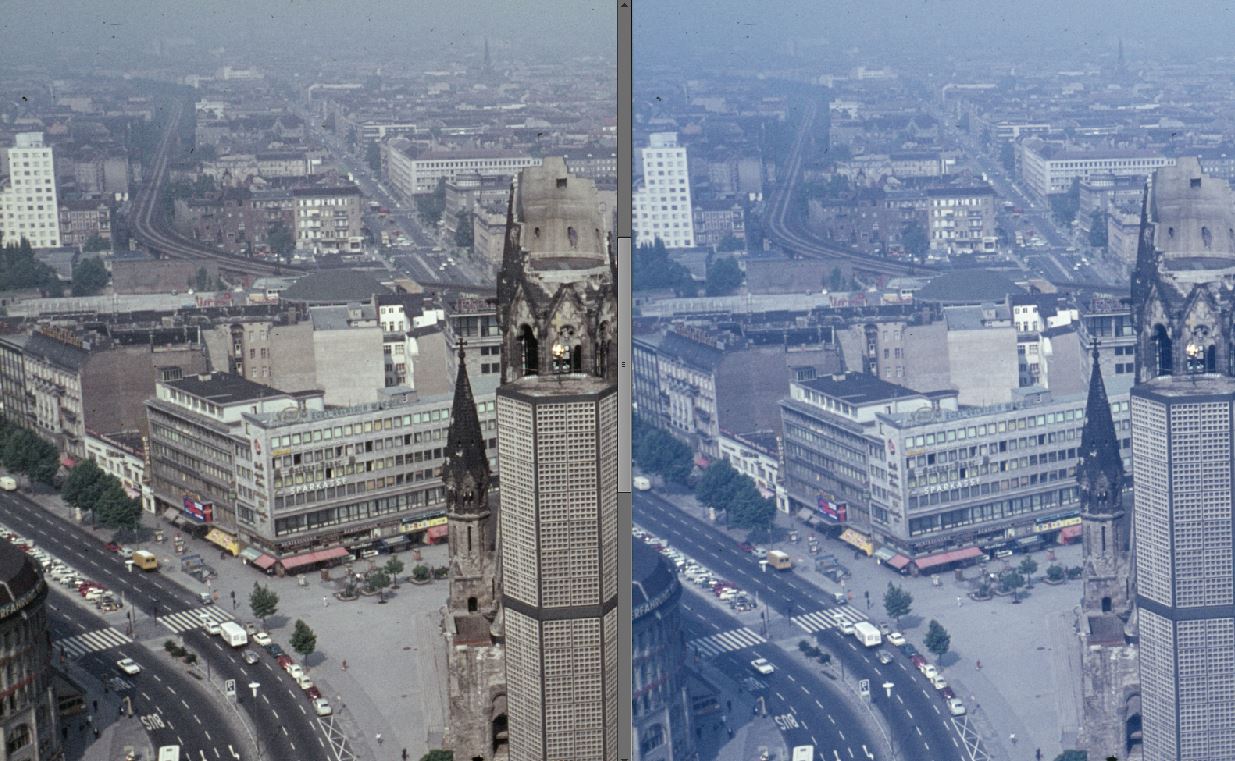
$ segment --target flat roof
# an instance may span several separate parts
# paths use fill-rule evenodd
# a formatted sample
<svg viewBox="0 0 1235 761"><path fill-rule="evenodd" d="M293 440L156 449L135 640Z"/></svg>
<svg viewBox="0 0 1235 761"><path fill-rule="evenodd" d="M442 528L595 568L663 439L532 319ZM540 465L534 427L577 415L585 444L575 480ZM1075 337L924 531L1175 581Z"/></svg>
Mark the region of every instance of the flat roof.
<svg viewBox="0 0 1235 761"><path fill-rule="evenodd" d="M254 400L288 396L286 393L273 387L253 382L241 376L229 373L214 373L208 376L189 376L173 381L166 381L165 385L206 400L222 405L238 403Z"/></svg>
<svg viewBox="0 0 1235 761"><path fill-rule="evenodd" d="M842 376L828 376L800 382L799 385L852 404L862 404L896 398L921 397L920 393L907 387L885 381L875 376L864 373L847 373Z"/></svg>

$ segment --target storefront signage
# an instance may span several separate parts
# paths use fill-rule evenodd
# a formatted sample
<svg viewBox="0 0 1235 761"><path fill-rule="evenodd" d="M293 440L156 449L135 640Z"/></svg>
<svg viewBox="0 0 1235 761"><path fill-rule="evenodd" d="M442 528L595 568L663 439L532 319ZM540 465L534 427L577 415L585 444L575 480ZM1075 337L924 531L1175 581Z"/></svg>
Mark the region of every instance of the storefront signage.
<svg viewBox="0 0 1235 761"><path fill-rule="evenodd" d="M213 503L207 502L203 503L186 496L183 502L183 513L194 520L200 523L213 523Z"/></svg>
<svg viewBox="0 0 1235 761"><path fill-rule="evenodd" d="M289 495L294 494L305 493L329 487L344 485L346 482L346 478L338 478L321 482L284 487L284 493Z"/></svg>
<svg viewBox="0 0 1235 761"><path fill-rule="evenodd" d="M1063 518L1034 525L1034 531L1040 533L1064 528L1069 526L1078 525L1082 522L1080 516L1071 516L1073 517Z"/></svg>
<svg viewBox="0 0 1235 761"><path fill-rule="evenodd" d="M818 498L818 507L821 512L833 520L839 522L845 522L847 519L847 503L843 502L835 502L827 499L822 496Z"/></svg>
<svg viewBox="0 0 1235 761"><path fill-rule="evenodd" d="M447 524L447 517L443 515L404 523L400 527L400 531L404 533L410 533L419 531L436 526Z"/></svg>

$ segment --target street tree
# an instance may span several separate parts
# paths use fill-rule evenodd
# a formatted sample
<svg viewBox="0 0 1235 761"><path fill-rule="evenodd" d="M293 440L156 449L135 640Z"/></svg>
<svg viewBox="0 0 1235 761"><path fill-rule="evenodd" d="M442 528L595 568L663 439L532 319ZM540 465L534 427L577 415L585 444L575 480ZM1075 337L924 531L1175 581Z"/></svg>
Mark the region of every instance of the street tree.
<svg viewBox="0 0 1235 761"><path fill-rule="evenodd" d="M835 292L842 291L845 286L845 281L842 270L839 266L834 266L829 275L827 281L827 286L829 290Z"/></svg>
<svg viewBox="0 0 1235 761"><path fill-rule="evenodd" d="M708 296L721 296L731 294L741 286L744 279L744 275L735 260L731 257L722 257L707 268L705 291Z"/></svg>
<svg viewBox="0 0 1235 761"><path fill-rule="evenodd" d="M404 562L393 556L384 564L383 569L387 575L392 579L392 587L397 585L397 580L400 574L404 571L405 567Z"/></svg>
<svg viewBox="0 0 1235 761"><path fill-rule="evenodd" d="M140 524L141 509L139 503L128 496L123 487L117 480L109 477L109 481L98 498L95 507L97 522L107 528L133 531L137 529Z"/></svg>
<svg viewBox="0 0 1235 761"><path fill-rule="evenodd" d="M79 508L88 508L87 499L92 500L96 497L100 482L106 474L97 465L93 460L86 459L72 469L65 480L61 493L62 498L71 506Z"/></svg>
<svg viewBox="0 0 1235 761"><path fill-rule="evenodd" d="M84 260L73 267L72 276L71 292L73 296L88 296L96 294L105 288L110 278L109 273L98 257L93 257Z"/></svg>
<svg viewBox="0 0 1235 761"><path fill-rule="evenodd" d="M703 505L716 505L721 502L727 502L737 481L741 476L725 459L712 464L704 471L695 488L695 496Z"/></svg>
<svg viewBox="0 0 1235 761"><path fill-rule="evenodd" d="M111 243L96 233L91 235L89 239L83 244L83 251L88 252L111 251Z"/></svg>
<svg viewBox="0 0 1235 761"><path fill-rule="evenodd" d="M902 228L901 240L905 250L915 256L922 257L929 253L930 241L924 225L918 222L908 222Z"/></svg>
<svg viewBox="0 0 1235 761"><path fill-rule="evenodd" d="M249 598L250 609L255 617L262 619L264 625L267 618L274 615L278 611L279 598L276 592L272 591L268 587L255 582Z"/></svg>
<svg viewBox="0 0 1235 761"><path fill-rule="evenodd" d="M886 614L896 620L898 628L900 627L900 618L909 615L912 608L913 599L912 595L901 587L889 582L885 591L883 602Z"/></svg>
<svg viewBox="0 0 1235 761"><path fill-rule="evenodd" d="M671 259L663 241L658 238L651 244L644 244L637 247L632 255L632 289L637 291L670 288L679 296L695 296L697 292L697 285L686 268Z"/></svg>
<svg viewBox="0 0 1235 761"><path fill-rule="evenodd" d="M1107 217L1106 212L1100 209L1094 211L1091 216L1090 221L1089 241L1090 245L1096 248L1105 248L1108 244Z"/></svg>
<svg viewBox="0 0 1235 761"><path fill-rule="evenodd" d="M1007 571L999 577L999 584L1002 591L1006 593L1012 593L1018 597L1019 593L1016 591L1025 584L1025 579L1021 574L1015 571Z"/></svg>
<svg viewBox="0 0 1235 761"><path fill-rule="evenodd" d="M461 210L456 217L456 223L455 242L458 247L463 249L472 250L474 239L472 211L467 210Z"/></svg>
<svg viewBox="0 0 1235 761"><path fill-rule="evenodd" d="M290 638L290 643L293 649L307 660L308 656L315 652L317 641L316 633L301 619L296 619L293 632Z"/></svg>
<svg viewBox="0 0 1235 761"><path fill-rule="evenodd" d="M290 230L286 224L281 221L270 226L267 232L267 242L271 249L282 259L287 260L295 251L295 240Z"/></svg>
<svg viewBox="0 0 1235 761"><path fill-rule="evenodd" d="M940 658L949 651L950 645L950 635L944 627L936 620L932 619L929 624L927 633L924 639L924 643L928 650Z"/></svg>
<svg viewBox="0 0 1235 761"><path fill-rule="evenodd" d="M370 587L379 592L379 603L385 603L384 592L385 588L389 586L391 582L389 575L383 569L379 569L369 574L367 581Z"/></svg>
<svg viewBox="0 0 1235 761"><path fill-rule="evenodd" d="M1028 579L1035 573L1036 573L1039 567L1038 563L1031 557L1025 557L1020 563L1018 567L1019 573Z"/></svg>
<svg viewBox="0 0 1235 761"><path fill-rule="evenodd" d="M366 162L370 169L375 175L380 174L381 170L381 149L378 142L374 141L366 144Z"/></svg>

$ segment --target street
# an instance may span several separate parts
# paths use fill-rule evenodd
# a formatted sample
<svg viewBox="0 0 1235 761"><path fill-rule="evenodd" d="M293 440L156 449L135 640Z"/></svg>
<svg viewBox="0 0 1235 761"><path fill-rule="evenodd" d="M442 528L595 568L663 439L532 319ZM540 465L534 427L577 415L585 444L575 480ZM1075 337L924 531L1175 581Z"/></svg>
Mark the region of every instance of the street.
<svg viewBox="0 0 1235 761"><path fill-rule="evenodd" d="M753 593L768 614L767 637L784 650L794 649L805 635L835 627L835 615L820 615L850 606L837 606L822 590L798 578L797 574L760 573L758 562L737 548L736 543L717 529L690 518L651 492L638 492L635 501L635 522L737 584L739 588ZM874 694L877 687L872 687L873 703L898 739L907 758L962 758L958 738L950 718L942 710L943 702L920 674L905 669L905 657L898 652L890 665L882 666L871 661L867 652L859 654L852 638L823 638L829 649L858 678L871 678L871 685L882 685L886 680L903 686L892 693L895 704ZM764 646L757 655L747 648L741 652L746 661L759 656L773 658L761 651L774 649ZM733 645L745 644L735 640Z"/></svg>
<svg viewBox="0 0 1235 761"><path fill-rule="evenodd" d="M244 664L239 651L224 647L220 640L206 633L200 620L194 620L203 607L188 590L167 581L160 573L126 572L123 559L105 549L99 536L52 516L25 496L6 491L0 498L6 525L36 541L38 545L118 593L134 615L134 639L155 650L171 635L176 634L206 662L202 665L222 678L236 678L238 687L257 680L260 685L257 699L241 695L240 704L252 725L271 729L259 733L259 753L265 758L290 761L313 758L329 758L323 730L316 717L307 710L308 702L289 675L271 667L272 659L264 653L256 665ZM173 561L169 557L159 558L164 565ZM183 723L187 715L179 715Z"/></svg>

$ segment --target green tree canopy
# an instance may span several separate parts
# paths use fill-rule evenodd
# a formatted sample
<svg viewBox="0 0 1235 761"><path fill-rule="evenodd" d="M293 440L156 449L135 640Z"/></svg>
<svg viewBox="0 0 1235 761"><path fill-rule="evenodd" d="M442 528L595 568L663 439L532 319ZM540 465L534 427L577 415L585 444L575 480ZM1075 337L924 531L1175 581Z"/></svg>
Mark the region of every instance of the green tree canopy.
<svg viewBox="0 0 1235 761"><path fill-rule="evenodd" d="M399 575L404 571L405 565L401 560L392 555L383 566L385 573L393 580L397 579Z"/></svg>
<svg viewBox="0 0 1235 761"><path fill-rule="evenodd" d="M141 507L139 502L129 497L120 482L110 476L110 480L99 495L95 504L97 522L107 528L133 530L140 526Z"/></svg>
<svg viewBox="0 0 1235 761"><path fill-rule="evenodd" d="M366 163L375 175L380 174L381 170L381 151L380 144L376 141L366 144Z"/></svg>
<svg viewBox="0 0 1235 761"><path fill-rule="evenodd" d="M740 288L744 279L744 275L735 260L730 257L721 257L708 267L705 289L706 294L710 296L720 296L730 294Z"/></svg>
<svg viewBox="0 0 1235 761"><path fill-rule="evenodd" d="M637 247L632 256L632 289L637 291L670 288L679 296L695 296L698 289L686 268L671 259L663 241L658 239L651 245L645 244Z"/></svg>
<svg viewBox="0 0 1235 761"><path fill-rule="evenodd" d="M1106 213L1101 210L1095 210L1091 216L1090 220L1089 241L1090 245L1097 248L1104 248L1108 245L1107 222Z"/></svg>
<svg viewBox="0 0 1235 761"><path fill-rule="evenodd" d="M1071 187L1067 192L1051 194L1049 200L1052 214L1057 223L1064 225L1071 225L1079 211L1079 179L1074 179Z"/></svg>
<svg viewBox="0 0 1235 761"><path fill-rule="evenodd" d="M883 602L886 614L897 620L898 627L901 617L909 615L912 608L913 598L911 594L899 586L889 582L885 591Z"/></svg>
<svg viewBox="0 0 1235 761"><path fill-rule="evenodd" d="M33 248L27 239L23 239L18 243L9 243L0 250L0 290L36 289L49 296L60 296L63 287L54 270L49 266L37 260Z"/></svg>
<svg viewBox="0 0 1235 761"><path fill-rule="evenodd" d="M59 453L55 446L28 430L19 426L5 424L3 428L3 448L0 452L0 456L5 466L11 470L25 474L31 479L47 484L52 484L59 469Z"/></svg>
<svg viewBox="0 0 1235 761"><path fill-rule="evenodd" d="M835 292L844 290L845 286L845 282L842 270L839 266L834 266L829 274L826 285L829 291Z"/></svg>
<svg viewBox="0 0 1235 761"><path fill-rule="evenodd" d="M901 240L905 250L916 256L923 257L929 253L930 243L925 226L919 222L908 222L902 227Z"/></svg>
<svg viewBox="0 0 1235 761"><path fill-rule="evenodd" d="M458 214L456 220L455 242L458 247L471 250L474 240L472 213L467 210L461 210Z"/></svg>
<svg viewBox="0 0 1235 761"><path fill-rule="evenodd" d="M445 180L440 178L433 193L417 195L415 201L418 213L422 221L427 225L436 225L440 220L445 209Z"/></svg>
<svg viewBox="0 0 1235 761"><path fill-rule="evenodd" d="M316 651L317 637L313 630L302 619L297 619L294 625L294 629L290 638L290 643L293 649L302 656L307 657Z"/></svg>
<svg viewBox="0 0 1235 761"><path fill-rule="evenodd" d="M93 460L88 459L75 466L69 473L62 488L61 496L68 504L74 507L88 509L101 490L106 475Z"/></svg>
<svg viewBox="0 0 1235 761"><path fill-rule="evenodd" d="M746 250L746 246L745 242L730 234L724 237L717 246L717 250L721 252L741 252Z"/></svg>
<svg viewBox="0 0 1235 761"><path fill-rule="evenodd" d="M83 251L88 252L111 251L111 243L96 233L91 235L89 239L83 244Z"/></svg>
<svg viewBox="0 0 1235 761"><path fill-rule="evenodd" d="M936 620L932 619L929 624L927 633L924 639L924 643L928 650L940 658L949 651L950 645L950 635L942 625Z"/></svg>
<svg viewBox="0 0 1235 761"><path fill-rule="evenodd" d="M287 259L294 253L296 245L292 232L284 222L280 221L271 224L267 231L267 242L271 249L282 259Z"/></svg>
<svg viewBox="0 0 1235 761"><path fill-rule="evenodd" d="M731 496L733 490L741 476L726 460L720 460L711 464L702 474L695 488L695 495L700 502L706 505L714 505L720 502L727 502Z"/></svg>
<svg viewBox="0 0 1235 761"><path fill-rule="evenodd" d="M666 432L639 421L635 424L632 440L632 451L635 459L643 469L660 475L669 480L685 485L688 481L693 469L693 455L690 447Z"/></svg>
<svg viewBox="0 0 1235 761"><path fill-rule="evenodd" d="M254 616L264 620L277 612L279 603L278 594L267 587L255 582L249 598L250 608Z"/></svg>
<svg viewBox="0 0 1235 761"><path fill-rule="evenodd" d="M1020 563L1018 567L1020 574L1026 577L1032 576L1038 569L1038 564L1032 557L1025 557Z"/></svg>
<svg viewBox="0 0 1235 761"><path fill-rule="evenodd" d="M110 275L99 258L94 257L83 260L73 268L71 289L74 296L88 296L96 294L105 288L110 279Z"/></svg>

